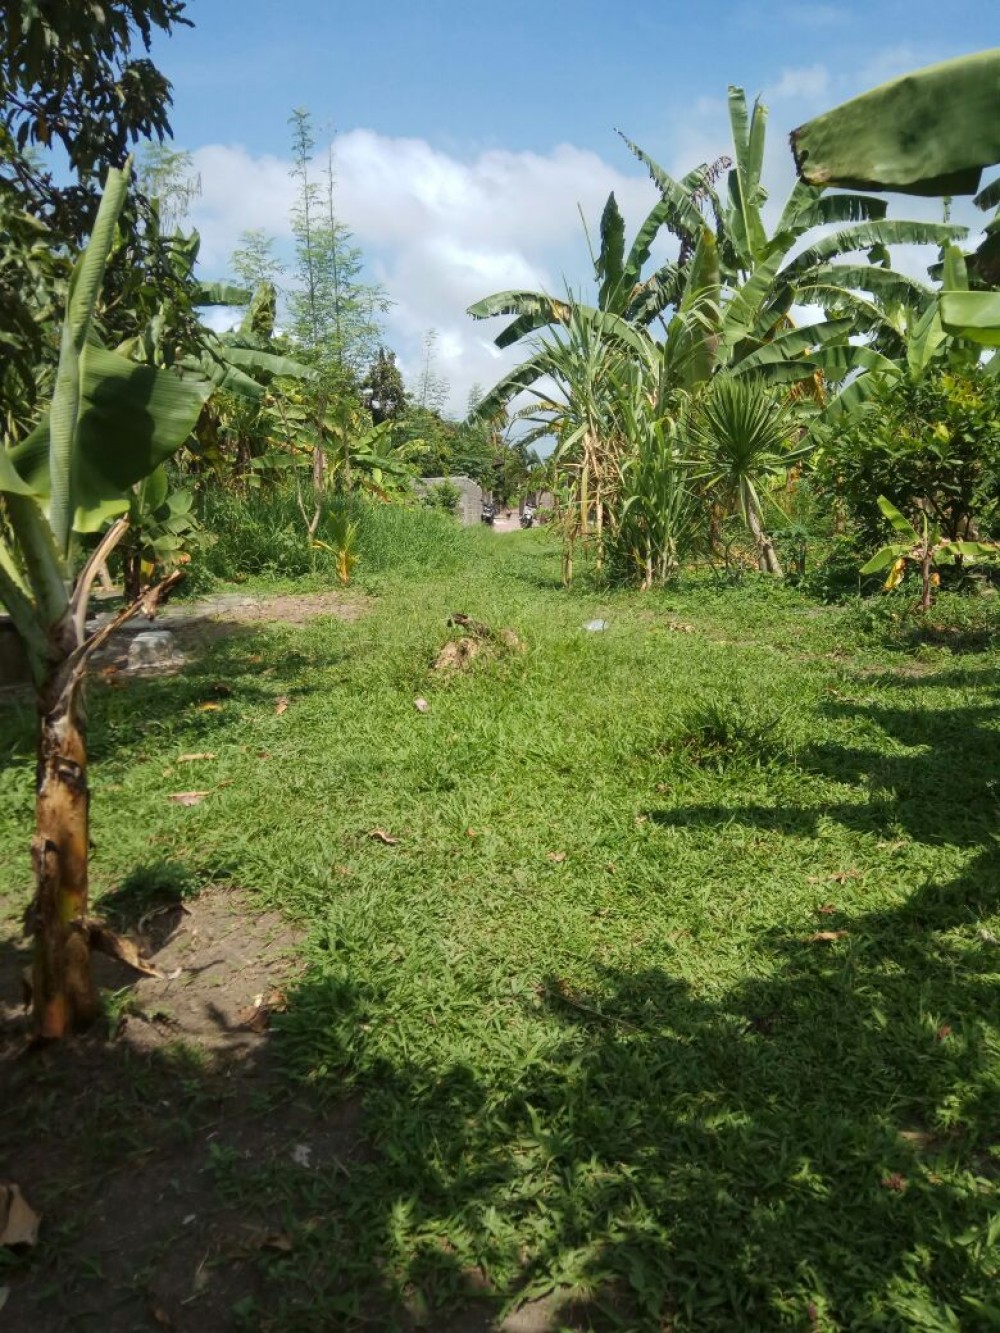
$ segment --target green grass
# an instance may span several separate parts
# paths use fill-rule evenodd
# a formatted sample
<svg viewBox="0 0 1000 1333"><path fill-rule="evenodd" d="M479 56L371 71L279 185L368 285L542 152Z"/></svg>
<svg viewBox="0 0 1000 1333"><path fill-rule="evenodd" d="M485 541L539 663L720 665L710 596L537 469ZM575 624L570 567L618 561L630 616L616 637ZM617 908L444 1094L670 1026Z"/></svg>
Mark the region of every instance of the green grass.
<svg viewBox="0 0 1000 1333"><path fill-rule="evenodd" d="M329 581L335 573L335 555L321 547L310 547L306 526L292 487L271 487L236 496L224 490L207 490L199 499L199 516L213 536L210 544L195 552L188 578L189 590L198 593L232 577L281 579L317 576ZM333 497L327 502L315 537L329 547L337 547L333 531L338 514L357 524L358 574L366 582L391 572L455 572L461 564L464 535L450 515L422 507L380 503L357 497Z"/></svg>
<svg viewBox="0 0 1000 1333"><path fill-rule="evenodd" d="M286 1198L297 1252L270 1262L267 1301L243 1311L247 1329L308 1330L363 1326L370 1292L393 1292L431 1328L464 1302L469 1272L486 1275L499 1311L552 1291L572 1293L581 1328L978 1330L1000 1323L1000 931L996 769L1000 667L993 602L943 601L920 637L880 606L825 606L756 578L729 590L699 579L651 596L559 589L557 555L543 532L504 537L459 533L457 569L383 580L372 612L351 625L329 620L225 641L180 677L92 692L94 887L100 894L142 873L177 874L187 886L228 877L308 924L308 965L275 1035L289 1080L333 1105L354 1088L363 1096L375 1153L350 1173L315 1174L306 1212ZM5 880L26 896L31 806L30 714L4 714L0 806ZM518 632L526 644L445 682L428 671L454 610ZM275 1169L227 1159L212 1163L224 1199L286 1196ZM212 750L211 776L192 784L177 755ZM213 787L205 803L183 810L164 797L184 785ZM377 827L400 839L389 847L367 836ZM610 622L604 634L581 630L596 615Z"/></svg>

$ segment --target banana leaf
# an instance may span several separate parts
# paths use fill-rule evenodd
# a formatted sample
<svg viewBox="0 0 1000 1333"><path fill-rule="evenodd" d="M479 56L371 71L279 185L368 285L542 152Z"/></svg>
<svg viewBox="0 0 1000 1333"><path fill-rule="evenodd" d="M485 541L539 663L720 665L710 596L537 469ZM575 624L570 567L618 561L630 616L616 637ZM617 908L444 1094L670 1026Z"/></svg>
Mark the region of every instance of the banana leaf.
<svg viewBox="0 0 1000 1333"><path fill-rule="evenodd" d="M944 330L985 346L1000 347L1000 292L944 291L940 297L940 315Z"/></svg>
<svg viewBox="0 0 1000 1333"><path fill-rule="evenodd" d="M80 358L81 381L80 410L69 474L69 491L73 531L97 532L108 516L128 509L128 490L172 455L191 433L212 387L208 381L183 378L169 371L134 363L94 343L87 343ZM50 422L47 415L29 436L5 457L36 496L46 500L51 494L50 465Z"/></svg>
<svg viewBox="0 0 1000 1333"><path fill-rule="evenodd" d="M596 275L600 285L598 305L602 309L613 309L619 314L622 303L622 281L624 269L625 224L613 190L607 200L600 222L601 248L596 261Z"/></svg>
<svg viewBox="0 0 1000 1333"><path fill-rule="evenodd" d="M676 181L645 152L618 130L617 132L631 152L645 165L653 182L668 205L662 224L680 239L694 246L704 227L704 220L692 195L692 191L685 185Z"/></svg>
<svg viewBox="0 0 1000 1333"><path fill-rule="evenodd" d="M814 119L791 133L792 149L800 177L809 184L933 196L977 193L983 168L1000 162L1000 47L927 67L888 82Z"/></svg>

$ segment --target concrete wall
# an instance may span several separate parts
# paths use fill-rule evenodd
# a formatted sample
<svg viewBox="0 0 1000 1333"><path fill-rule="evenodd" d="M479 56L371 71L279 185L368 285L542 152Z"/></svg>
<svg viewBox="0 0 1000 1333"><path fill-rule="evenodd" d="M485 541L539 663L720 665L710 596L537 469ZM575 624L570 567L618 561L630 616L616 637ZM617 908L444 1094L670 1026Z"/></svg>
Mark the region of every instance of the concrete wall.
<svg viewBox="0 0 1000 1333"><path fill-rule="evenodd" d="M465 476L453 476L451 477L432 477L416 479L415 488L419 494L445 481L451 482L461 493L455 512L456 518L464 525L480 523L483 498L483 492L480 486L470 478Z"/></svg>

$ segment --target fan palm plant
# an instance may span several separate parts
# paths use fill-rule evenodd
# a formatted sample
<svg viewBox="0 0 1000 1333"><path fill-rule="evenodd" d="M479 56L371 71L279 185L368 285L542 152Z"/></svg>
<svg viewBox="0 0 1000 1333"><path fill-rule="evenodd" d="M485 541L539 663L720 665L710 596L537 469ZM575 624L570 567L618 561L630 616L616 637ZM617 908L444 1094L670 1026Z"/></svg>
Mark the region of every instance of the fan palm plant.
<svg viewBox="0 0 1000 1333"><path fill-rule="evenodd" d="M769 484L787 475L789 469L805 455L806 449L795 445L797 429L790 403L779 401L766 386L750 378L722 376L715 379L699 403L693 407L688 425L695 459L693 475L713 495L740 516L752 536L761 570L781 575L781 564L765 526L764 506Z"/></svg>

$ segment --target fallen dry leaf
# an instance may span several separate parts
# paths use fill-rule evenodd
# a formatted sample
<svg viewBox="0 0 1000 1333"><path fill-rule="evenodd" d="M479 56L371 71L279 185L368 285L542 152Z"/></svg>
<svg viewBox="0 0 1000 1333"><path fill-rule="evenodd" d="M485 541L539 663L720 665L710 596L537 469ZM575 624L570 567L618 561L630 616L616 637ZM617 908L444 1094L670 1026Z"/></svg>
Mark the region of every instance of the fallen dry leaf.
<svg viewBox="0 0 1000 1333"><path fill-rule="evenodd" d="M466 829L466 837L470 839L474 839L479 836L479 831L471 827Z"/></svg>
<svg viewBox="0 0 1000 1333"><path fill-rule="evenodd" d="M288 696L281 695L276 698L274 712L279 716L286 712L289 706Z"/></svg>
<svg viewBox="0 0 1000 1333"><path fill-rule="evenodd" d="M922 1130L903 1130L898 1133L900 1138L915 1148L922 1149L928 1148L934 1144L935 1140L933 1134Z"/></svg>
<svg viewBox="0 0 1000 1333"><path fill-rule="evenodd" d="M816 913L820 915L830 915L836 913L837 909L833 903L826 903L816 908Z"/></svg>
<svg viewBox="0 0 1000 1333"><path fill-rule="evenodd" d="M554 863L560 863L566 861L566 853L561 851L557 852L548 852L546 855L546 859Z"/></svg>
<svg viewBox="0 0 1000 1333"><path fill-rule="evenodd" d="M24 1198L18 1185L11 1183L0 1184L0 1246L36 1245L41 1217L30 1206Z"/></svg>
<svg viewBox="0 0 1000 1333"><path fill-rule="evenodd" d="M837 930L833 931L819 931L810 936L808 942L835 942L847 937L849 932L846 930Z"/></svg>
<svg viewBox="0 0 1000 1333"><path fill-rule="evenodd" d="M905 1192L908 1184L907 1178L898 1172L894 1172L889 1174L880 1181L882 1187L891 1191L900 1193Z"/></svg>
<svg viewBox="0 0 1000 1333"><path fill-rule="evenodd" d="M214 760L217 755L213 752L197 752L180 755L175 762L179 764Z"/></svg>
<svg viewBox="0 0 1000 1333"><path fill-rule="evenodd" d="M862 872L856 868L852 868L844 871L836 872L829 877L831 882L842 884L846 883L848 880L857 879L862 877Z"/></svg>
<svg viewBox="0 0 1000 1333"><path fill-rule="evenodd" d="M173 1330L175 1326L168 1312L161 1306L154 1306L151 1310L151 1315L154 1321L160 1326L168 1330Z"/></svg>
<svg viewBox="0 0 1000 1333"><path fill-rule="evenodd" d="M251 1226L244 1226L242 1233L231 1247L227 1247L227 1252L231 1257L246 1256L263 1249L271 1249L288 1253L294 1249L293 1241L287 1233L271 1231L265 1227Z"/></svg>
<svg viewBox="0 0 1000 1333"><path fill-rule="evenodd" d="M427 713L431 707L428 702L424 697L419 697L414 700L414 706L417 711L421 713Z"/></svg>
<svg viewBox="0 0 1000 1333"><path fill-rule="evenodd" d="M667 622L667 628L673 631L684 633L692 633L696 631L694 625L683 622Z"/></svg>
<svg viewBox="0 0 1000 1333"><path fill-rule="evenodd" d="M208 701L198 705L198 711L222 711L222 705L217 702Z"/></svg>
<svg viewBox="0 0 1000 1333"><path fill-rule="evenodd" d="M187 807L195 806L201 802L210 794L209 791L190 791L171 794L168 799L173 803Z"/></svg>
<svg viewBox="0 0 1000 1333"><path fill-rule="evenodd" d="M162 977L160 971L142 957L135 943L114 931L104 923L90 918L85 924L91 948L116 959L144 975L157 978Z"/></svg>
<svg viewBox="0 0 1000 1333"><path fill-rule="evenodd" d="M949 1025L945 1024L938 1028L935 1034L936 1040L942 1041L953 1035L953 1030Z"/></svg>
<svg viewBox="0 0 1000 1333"><path fill-rule="evenodd" d="M262 993L254 997L250 1005L240 1011L237 1016L238 1026L261 1034L267 1029L269 1020L269 1010Z"/></svg>
<svg viewBox="0 0 1000 1333"><path fill-rule="evenodd" d="M350 867L340 864L335 864L333 868L338 875L345 876L350 876L353 872Z"/></svg>
<svg viewBox="0 0 1000 1333"><path fill-rule="evenodd" d="M375 828L369 832L368 836L372 839L389 846L398 844L400 840L380 828Z"/></svg>

